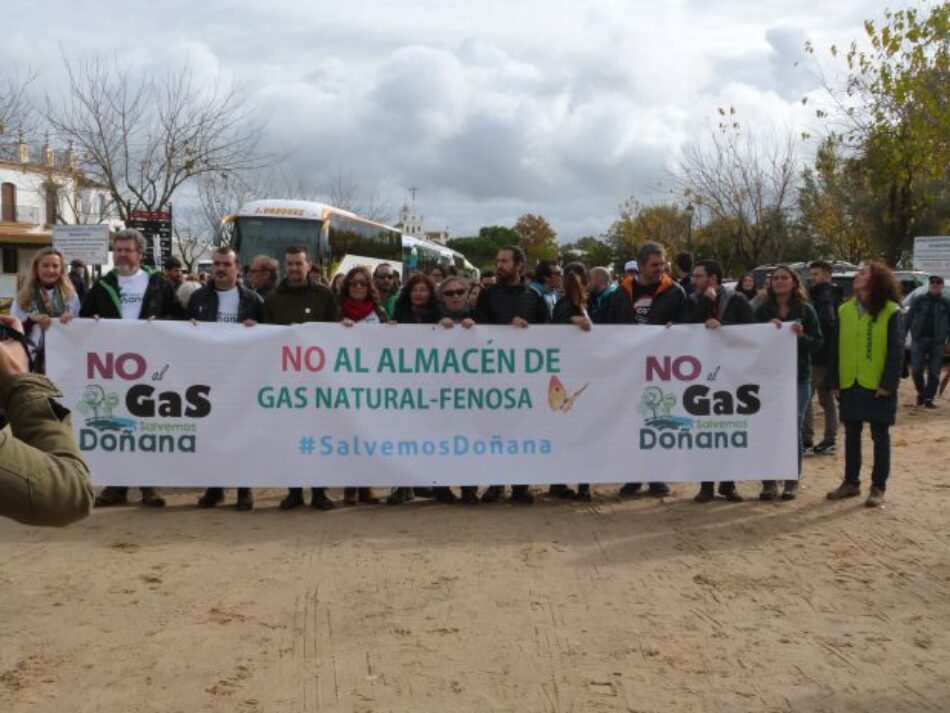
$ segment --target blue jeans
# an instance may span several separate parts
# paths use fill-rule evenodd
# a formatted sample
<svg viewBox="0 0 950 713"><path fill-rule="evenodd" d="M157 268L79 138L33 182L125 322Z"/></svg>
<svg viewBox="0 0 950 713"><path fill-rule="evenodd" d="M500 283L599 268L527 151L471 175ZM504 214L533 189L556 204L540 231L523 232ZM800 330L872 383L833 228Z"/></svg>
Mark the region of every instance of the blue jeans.
<svg viewBox="0 0 950 713"><path fill-rule="evenodd" d="M913 341L911 352L912 373L915 386L919 397L925 401L932 401L936 396L939 383L943 350L942 345L937 344L935 339L931 337L922 337ZM925 384L924 373L926 368L927 378Z"/></svg>
<svg viewBox="0 0 950 713"><path fill-rule="evenodd" d="M873 463L871 475L872 484L881 491L885 490L890 468L890 455L891 457L889 426L885 424L871 423L870 428L873 445ZM860 481L860 473L862 461L861 436L864 422L858 421L845 421L845 481L857 485Z"/></svg>

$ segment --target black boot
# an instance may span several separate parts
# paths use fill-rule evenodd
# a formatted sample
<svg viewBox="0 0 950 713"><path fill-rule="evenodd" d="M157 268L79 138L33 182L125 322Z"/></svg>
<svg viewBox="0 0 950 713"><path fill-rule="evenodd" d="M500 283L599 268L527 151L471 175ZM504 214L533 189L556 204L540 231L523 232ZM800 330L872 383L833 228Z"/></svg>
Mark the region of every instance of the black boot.
<svg viewBox="0 0 950 713"><path fill-rule="evenodd" d="M535 497L527 485L512 485L512 491L511 500L516 503L529 505L535 503Z"/></svg>
<svg viewBox="0 0 950 713"><path fill-rule="evenodd" d="M464 504L475 505L479 503L479 500L476 486L461 486L461 500Z"/></svg>
<svg viewBox="0 0 950 713"><path fill-rule="evenodd" d="M198 507L203 508L213 508L224 501L225 497L223 488L213 487L209 487L199 499L197 503Z"/></svg>
<svg viewBox="0 0 950 713"><path fill-rule="evenodd" d="M713 482L703 481L700 490L694 497L694 501L698 503L707 503L713 500L715 495L714 486Z"/></svg>
<svg viewBox="0 0 950 713"><path fill-rule="evenodd" d="M141 487L142 505L153 508L163 508L166 504L165 499L159 495L157 489L153 487Z"/></svg>
<svg viewBox="0 0 950 713"><path fill-rule="evenodd" d="M719 486L719 494L730 502L743 502L744 498L738 493L735 483L731 481L724 482L721 482Z"/></svg>
<svg viewBox="0 0 950 713"><path fill-rule="evenodd" d="M253 498L251 488L239 488L237 496L236 509L240 511L249 511L253 509Z"/></svg>
<svg viewBox="0 0 950 713"><path fill-rule="evenodd" d="M303 493L302 488L288 488L288 495L280 501L279 507L283 510L291 510L304 504Z"/></svg>
<svg viewBox="0 0 950 713"><path fill-rule="evenodd" d="M577 488L576 499L583 502L590 502L592 499L590 484L586 483L580 483Z"/></svg>
<svg viewBox="0 0 950 713"><path fill-rule="evenodd" d="M311 507L325 511L335 509L335 503L327 497L325 488L311 488Z"/></svg>
<svg viewBox="0 0 950 713"><path fill-rule="evenodd" d="M575 491L567 486L566 484L554 484L549 486L549 495L563 499L573 499L576 495Z"/></svg>
<svg viewBox="0 0 950 713"><path fill-rule="evenodd" d="M434 497L437 501L444 504L453 504L458 502L458 498L449 487L441 486L433 488Z"/></svg>

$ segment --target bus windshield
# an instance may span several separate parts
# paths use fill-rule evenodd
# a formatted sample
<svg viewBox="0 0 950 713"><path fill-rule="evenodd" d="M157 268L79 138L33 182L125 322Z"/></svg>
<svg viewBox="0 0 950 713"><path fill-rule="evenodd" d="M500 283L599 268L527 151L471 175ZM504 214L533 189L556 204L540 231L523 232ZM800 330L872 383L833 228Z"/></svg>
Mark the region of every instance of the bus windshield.
<svg viewBox="0 0 950 713"><path fill-rule="evenodd" d="M242 264L249 264L256 255L267 255L282 261L285 248L294 245L300 245L306 247L311 260L315 261L320 252L319 245L322 221L318 220L306 220L270 217L255 217L238 217L234 236L234 247L240 252Z"/></svg>

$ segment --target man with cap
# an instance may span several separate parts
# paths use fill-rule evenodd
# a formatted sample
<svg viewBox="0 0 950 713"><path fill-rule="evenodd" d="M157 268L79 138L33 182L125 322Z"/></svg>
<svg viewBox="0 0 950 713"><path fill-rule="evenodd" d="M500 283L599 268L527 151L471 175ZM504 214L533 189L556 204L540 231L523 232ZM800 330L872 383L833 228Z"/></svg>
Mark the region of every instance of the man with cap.
<svg viewBox="0 0 950 713"><path fill-rule="evenodd" d="M931 409L936 408L934 401L938 387L944 347L950 334L950 299L943 294L944 278L938 275L932 275L929 279L929 287L927 291L913 299L905 319L905 323L911 335L911 359L913 380L917 391L917 405Z"/></svg>

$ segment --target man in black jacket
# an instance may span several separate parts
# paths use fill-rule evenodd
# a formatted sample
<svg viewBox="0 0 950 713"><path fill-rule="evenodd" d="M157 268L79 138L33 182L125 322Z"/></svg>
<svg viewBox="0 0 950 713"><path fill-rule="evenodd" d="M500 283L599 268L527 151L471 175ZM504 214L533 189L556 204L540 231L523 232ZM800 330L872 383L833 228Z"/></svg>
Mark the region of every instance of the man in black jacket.
<svg viewBox="0 0 950 713"><path fill-rule="evenodd" d="M526 258L520 247L508 246L498 250L496 261L496 283L482 290L477 299L473 316L477 324L509 325L523 329L530 324L543 324L549 321L549 311L542 297L527 285L524 278ZM512 501L524 504L532 504L536 499L527 485L512 485ZM504 493L504 485L491 485L482 496L482 502L496 502Z"/></svg>
<svg viewBox="0 0 950 713"><path fill-rule="evenodd" d="M665 273L666 263L665 249L657 243L647 242L642 245L637 256L639 273L624 278L619 289L613 295L608 306L606 320L609 324L638 324L665 325L683 322L688 316L687 298L683 288ZM669 495L671 491L667 483L653 482L648 485L650 494L659 497ZM620 490L620 496L633 496L642 489L642 482L625 483Z"/></svg>
<svg viewBox="0 0 950 713"><path fill-rule="evenodd" d="M95 283L88 293L82 305L80 316L84 318L105 319L178 319L182 317L181 307L170 282L159 272L152 272L140 264L146 249L145 237L137 230L129 229L116 233L113 245L115 268ZM128 486L108 486L95 498L96 507L103 507L127 502ZM153 487L141 487L142 504L151 507L164 507L165 501Z"/></svg>
<svg viewBox="0 0 950 713"><path fill-rule="evenodd" d="M263 301L257 293L242 286L238 280L239 263L235 250L229 247L218 247L212 255L212 281L195 292L188 302L188 315L194 322L214 322L239 323L251 327L261 321L263 313ZM199 508L212 508L225 501L224 488L210 486L198 501ZM253 509L253 500L250 487L238 488L236 509L245 511Z"/></svg>
<svg viewBox="0 0 950 713"><path fill-rule="evenodd" d="M705 325L708 329L715 329L725 325L750 324L755 322L754 311L745 296L740 293L722 287L723 271L721 266L717 261L707 260L696 263L692 272L693 292L688 299L688 322ZM720 481L719 494L731 502L741 502L744 498L738 493L734 481ZM715 483L711 481L702 481L699 493L693 498L696 502L705 503L715 499Z"/></svg>
<svg viewBox="0 0 950 713"><path fill-rule="evenodd" d="M824 339L822 347L812 354L812 376L813 390L817 395L825 417L824 437L813 449L814 454L834 455L838 423L838 408L837 403L830 389L825 385L829 356L833 341L837 341L838 317L838 308L843 300L840 288L832 282L832 266L827 262L819 260L810 263L810 277L809 298L818 316L819 324ZM805 411L802 432L803 444L806 449L810 448L814 441L814 419L811 399Z"/></svg>
<svg viewBox="0 0 950 713"><path fill-rule="evenodd" d="M286 248L284 256L284 265L286 276L266 298L264 304L263 323L288 325L312 322L339 322L341 318L339 303L332 292L310 275L310 260L305 246L293 245ZM312 487L311 492L311 507L323 510L333 509L336 504L327 496L325 487ZM280 503L280 509L289 510L304 504L303 489L299 487L288 488L288 494Z"/></svg>

